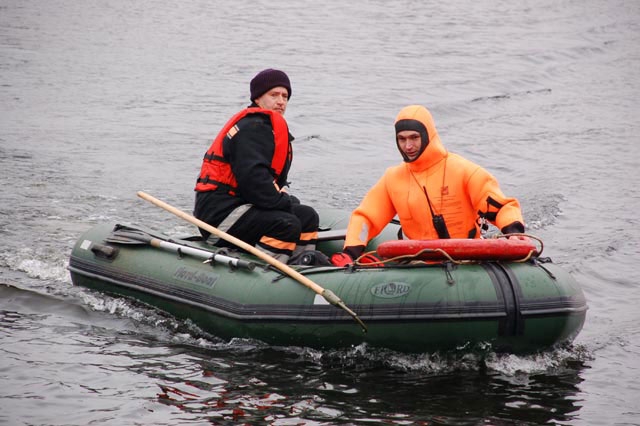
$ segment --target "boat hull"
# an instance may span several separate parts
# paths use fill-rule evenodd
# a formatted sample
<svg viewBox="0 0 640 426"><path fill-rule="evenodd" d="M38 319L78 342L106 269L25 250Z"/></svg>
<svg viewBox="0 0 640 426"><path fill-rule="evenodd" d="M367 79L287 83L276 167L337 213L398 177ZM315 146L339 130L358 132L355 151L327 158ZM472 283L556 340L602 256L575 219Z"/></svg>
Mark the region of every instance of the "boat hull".
<svg viewBox="0 0 640 426"><path fill-rule="evenodd" d="M538 351L573 340L583 326L587 308L583 293L573 278L555 264L536 261L522 263L486 262L456 265L451 263L374 268L300 267L299 271L314 282L336 294L368 326L366 334L349 314L293 279L247 255L242 257L256 262L258 266L252 269L234 267L161 250L148 244L129 245L105 243L115 225L103 224L92 228L79 238L71 253L69 268L73 284L147 303L182 319L189 319L204 330L222 338L251 338L275 345L292 345L319 348L342 348L362 344L408 352L427 352L490 344L494 350L518 353ZM327 242L321 245L324 250L334 251L341 243ZM191 246L197 243L183 241Z"/></svg>

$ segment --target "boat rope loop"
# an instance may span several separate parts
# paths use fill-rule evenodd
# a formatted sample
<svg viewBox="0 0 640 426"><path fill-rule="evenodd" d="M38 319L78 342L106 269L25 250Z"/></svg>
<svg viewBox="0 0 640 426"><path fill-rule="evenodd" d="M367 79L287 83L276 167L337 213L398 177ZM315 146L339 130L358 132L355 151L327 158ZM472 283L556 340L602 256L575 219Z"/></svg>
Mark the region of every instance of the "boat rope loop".
<svg viewBox="0 0 640 426"><path fill-rule="evenodd" d="M506 235L504 234L499 234L492 237L493 238L508 238L513 236L520 237L526 237L536 241L539 243L540 247L539 249L530 251L528 255L524 258L520 260L514 260L514 262L525 262L529 260L534 256L539 257L542 253L544 248L544 244L541 238L530 234L524 233L514 233Z"/></svg>

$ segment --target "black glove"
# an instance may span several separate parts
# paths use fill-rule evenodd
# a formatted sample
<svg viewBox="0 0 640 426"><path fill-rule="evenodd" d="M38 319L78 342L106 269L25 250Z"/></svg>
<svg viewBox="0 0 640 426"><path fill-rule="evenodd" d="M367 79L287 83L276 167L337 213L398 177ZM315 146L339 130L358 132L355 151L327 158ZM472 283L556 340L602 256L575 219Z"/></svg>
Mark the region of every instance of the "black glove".
<svg viewBox="0 0 640 426"><path fill-rule="evenodd" d="M516 221L502 228L501 231L504 234L524 233L524 226L521 222L517 221Z"/></svg>

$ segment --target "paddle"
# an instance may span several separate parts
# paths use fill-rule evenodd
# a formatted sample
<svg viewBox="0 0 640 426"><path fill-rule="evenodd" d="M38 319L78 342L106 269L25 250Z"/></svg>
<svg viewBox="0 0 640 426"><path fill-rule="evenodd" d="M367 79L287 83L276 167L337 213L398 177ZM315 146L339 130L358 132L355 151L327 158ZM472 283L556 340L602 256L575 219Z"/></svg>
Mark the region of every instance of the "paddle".
<svg viewBox="0 0 640 426"><path fill-rule="evenodd" d="M330 290L325 289L287 265L283 263L243 241L200 220L142 191L138 191L137 195L141 198L171 213L244 250L259 258L278 269L287 275L323 297L331 304L341 308L347 312L362 328L364 333L368 330L365 325L355 312L350 309L341 299Z"/></svg>

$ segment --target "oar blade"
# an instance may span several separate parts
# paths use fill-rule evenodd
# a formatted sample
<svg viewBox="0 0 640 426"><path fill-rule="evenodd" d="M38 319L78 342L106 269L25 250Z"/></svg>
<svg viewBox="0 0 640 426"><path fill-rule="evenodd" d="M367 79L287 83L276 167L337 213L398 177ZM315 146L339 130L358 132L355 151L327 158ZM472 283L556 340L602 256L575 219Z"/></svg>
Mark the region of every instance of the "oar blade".
<svg viewBox="0 0 640 426"><path fill-rule="evenodd" d="M106 242L118 244L141 245L150 243L154 237L145 232L138 229L132 228L122 225L116 225L113 230L105 240Z"/></svg>

